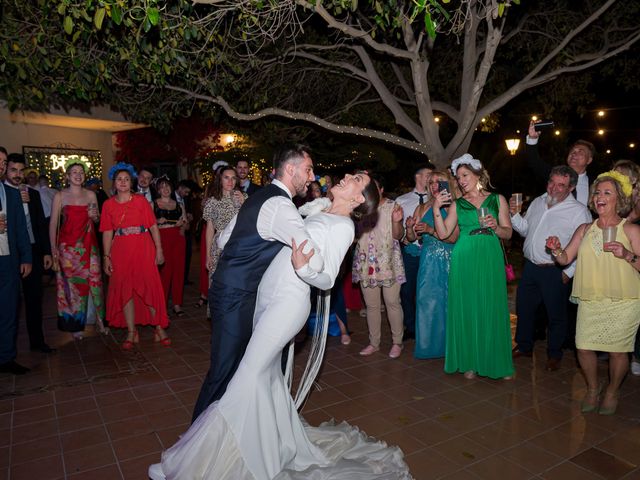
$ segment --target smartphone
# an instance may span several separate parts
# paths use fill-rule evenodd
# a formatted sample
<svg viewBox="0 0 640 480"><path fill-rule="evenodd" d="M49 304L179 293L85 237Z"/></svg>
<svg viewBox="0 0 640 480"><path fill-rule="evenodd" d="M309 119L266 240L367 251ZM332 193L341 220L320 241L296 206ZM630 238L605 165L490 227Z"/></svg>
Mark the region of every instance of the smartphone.
<svg viewBox="0 0 640 480"><path fill-rule="evenodd" d="M438 180L438 192L444 191L445 189L448 193L449 191L449 182L445 180Z"/></svg>
<svg viewBox="0 0 640 480"><path fill-rule="evenodd" d="M534 125L534 129L537 131L545 130L546 129L550 129L554 127L554 122L552 121L539 121L541 122L536 122Z"/></svg>

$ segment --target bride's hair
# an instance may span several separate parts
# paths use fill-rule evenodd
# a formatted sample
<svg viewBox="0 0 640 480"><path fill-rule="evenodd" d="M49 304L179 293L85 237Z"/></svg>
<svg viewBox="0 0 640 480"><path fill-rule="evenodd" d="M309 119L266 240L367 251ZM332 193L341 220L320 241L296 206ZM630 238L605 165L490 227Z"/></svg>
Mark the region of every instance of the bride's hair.
<svg viewBox="0 0 640 480"><path fill-rule="evenodd" d="M378 188L371 174L366 171L356 171L355 174L366 174L370 179L369 184L363 189L362 194L366 200L351 212L351 217L355 220L359 220L377 211L377 209L380 199Z"/></svg>

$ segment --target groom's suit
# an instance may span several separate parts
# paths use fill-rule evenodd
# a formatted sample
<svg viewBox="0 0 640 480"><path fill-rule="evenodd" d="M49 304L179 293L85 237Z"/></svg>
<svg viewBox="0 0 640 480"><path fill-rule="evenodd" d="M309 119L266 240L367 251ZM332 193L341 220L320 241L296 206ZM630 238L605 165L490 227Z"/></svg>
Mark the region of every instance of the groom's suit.
<svg viewBox="0 0 640 480"><path fill-rule="evenodd" d="M273 259L285 244L291 244L292 237L298 245L308 238L303 222L292 201L288 188L275 179L272 184L260 190L246 200L235 219L230 224L222 235L230 234L213 277L208 295L212 321L212 329L210 367L195 406L193 421L212 403L222 397L243 356L252 333L257 290L262 276ZM314 255L310 262L311 269L316 272L322 269L321 255ZM313 247L309 245L306 250Z"/></svg>

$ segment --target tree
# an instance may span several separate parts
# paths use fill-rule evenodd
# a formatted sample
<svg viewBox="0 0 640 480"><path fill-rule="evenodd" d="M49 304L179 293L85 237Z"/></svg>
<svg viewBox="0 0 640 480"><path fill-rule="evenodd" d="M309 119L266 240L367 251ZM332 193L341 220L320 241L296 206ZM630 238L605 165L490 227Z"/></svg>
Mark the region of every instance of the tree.
<svg viewBox="0 0 640 480"><path fill-rule="evenodd" d="M634 47L640 38L639 5L621 0L540 0L533 2L486 0L326 0L202 0L169 2L121 0L54 0L23 3L17 0L4 4L0 93L12 108L40 108L50 104L67 105L73 102L104 102L115 106L132 119L166 127L174 117L190 115L195 109L205 115L217 115L221 109L236 120L253 121L273 116L316 125L329 131L366 137L420 152L440 167L467 150L477 125L523 92L552 82L562 76L578 75Z"/></svg>

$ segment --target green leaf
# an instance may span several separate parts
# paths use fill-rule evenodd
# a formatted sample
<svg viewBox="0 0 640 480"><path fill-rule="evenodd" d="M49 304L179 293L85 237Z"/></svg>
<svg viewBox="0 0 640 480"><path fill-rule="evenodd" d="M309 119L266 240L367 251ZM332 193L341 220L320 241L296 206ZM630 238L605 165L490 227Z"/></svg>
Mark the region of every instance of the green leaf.
<svg viewBox="0 0 640 480"><path fill-rule="evenodd" d="M147 17L149 21L153 26L157 25L160 17L159 11L156 7L151 7L147 9Z"/></svg>
<svg viewBox="0 0 640 480"><path fill-rule="evenodd" d="M113 21L116 25L120 25L122 21L122 11L119 5L116 4L111 7L111 17Z"/></svg>
<svg viewBox="0 0 640 480"><path fill-rule="evenodd" d="M425 27L430 38L435 38L436 34L436 28L435 24L432 19L429 11L427 9L425 12Z"/></svg>
<svg viewBox="0 0 640 480"><path fill-rule="evenodd" d="M358 6L358 0L352 0L351 3L351 10L352 12L356 10Z"/></svg>
<svg viewBox="0 0 640 480"><path fill-rule="evenodd" d="M98 8L95 13L93 20L95 25L98 30L100 30L102 26L106 12L105 8Z"/></svg>
<svg viewBox="0 0 640 480"><path fill-rule="evenodd" d="M70 16L66 16L64 20L64 24L63 24L65 32L69 35L72 33L74 24L73 20Z"/></svg>
<svg viewBox="0 0 640 480"><path fill-rule="evenodd" d="M152 27L149 17L146 17L143 23L143 29L145 33L149 32L149 31Z"/></svg>
<svg viewBox="0 0 640 480"><path fill-rule="evenodd" d="M58 7L57 12L58 10L58 14L63 15L65 14L66 9L66 5L65 3L61 3Z"/></svg>
<svg viewBox="0 0 640 480"><path fill-rule="evenodd" d="M499 3L498 6L498 16L501 17L503 16L505 9L505 4L503 3Z"/></svg>

